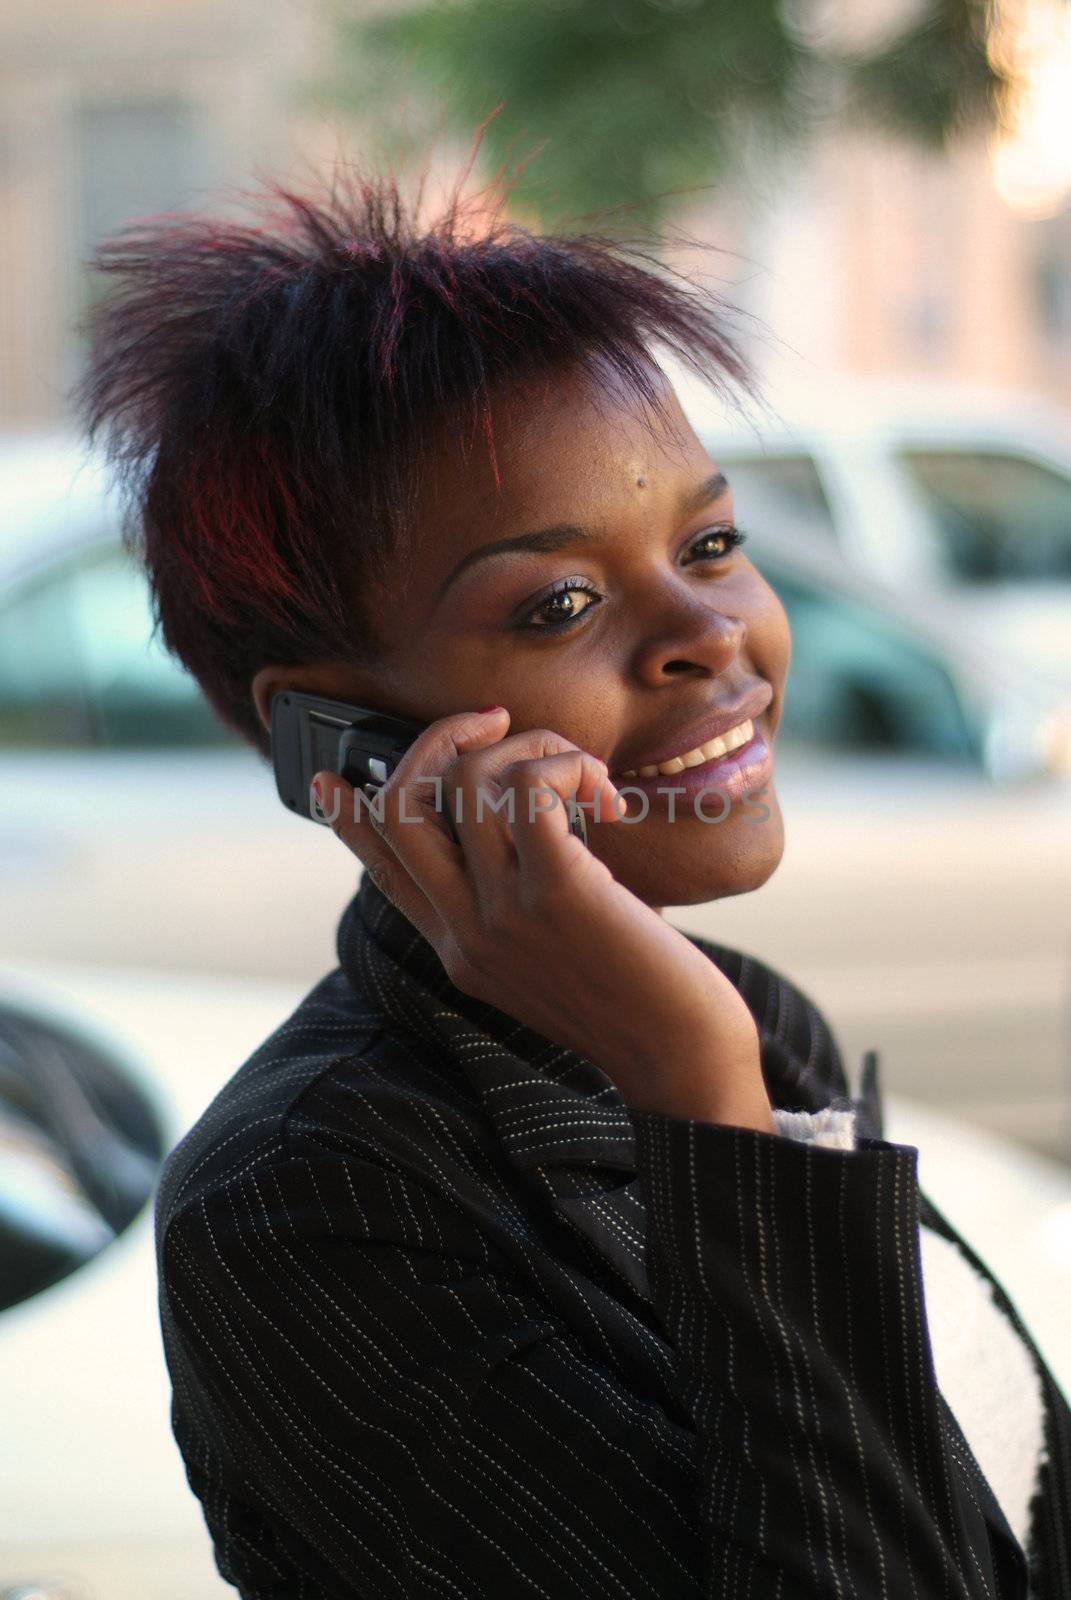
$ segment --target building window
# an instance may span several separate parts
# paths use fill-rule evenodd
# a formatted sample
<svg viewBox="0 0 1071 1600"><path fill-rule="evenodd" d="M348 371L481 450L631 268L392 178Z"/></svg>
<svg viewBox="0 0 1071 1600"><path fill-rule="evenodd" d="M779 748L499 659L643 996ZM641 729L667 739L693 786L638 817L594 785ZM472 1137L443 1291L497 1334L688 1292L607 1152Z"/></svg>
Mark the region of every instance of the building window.
<svg viewBox="0 0 1071 1600"><path fill-rule="evenodd" d="M72 140L75 212L69 223L74 257L68 360L70 378L80 368L85 344L74 328L106 286L84 265L101 239L137 218L172 210L201 209L215 174L201 109L178 96L158 97L107 102L83 101L73 109Z"/></svg>

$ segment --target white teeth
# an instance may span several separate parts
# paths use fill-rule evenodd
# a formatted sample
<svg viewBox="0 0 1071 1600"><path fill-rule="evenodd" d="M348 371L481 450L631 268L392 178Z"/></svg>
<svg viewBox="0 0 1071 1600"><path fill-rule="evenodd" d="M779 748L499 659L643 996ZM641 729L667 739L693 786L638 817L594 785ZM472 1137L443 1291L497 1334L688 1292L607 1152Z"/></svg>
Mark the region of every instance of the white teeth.
<svg viewBox="0 0 1071 1600"><path fill-rule="evenodd" d="M753 723L749 720L696 748L657 764L644 766L638 769L625 769L621 776L633 776L652 777L656 775L672 775L688 768L700 765L707 761L720 757L748 743L753 735Z"/></svg>

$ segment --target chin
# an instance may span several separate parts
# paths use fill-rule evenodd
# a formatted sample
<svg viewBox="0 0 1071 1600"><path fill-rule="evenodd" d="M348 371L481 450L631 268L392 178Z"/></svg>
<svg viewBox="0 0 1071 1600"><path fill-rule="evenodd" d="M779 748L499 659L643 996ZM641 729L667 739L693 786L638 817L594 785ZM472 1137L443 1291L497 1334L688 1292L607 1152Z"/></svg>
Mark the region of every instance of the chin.
<svg viewBox="0 0 1071 1600"><path fill-rule="evenodd" d="M616 878L647 904L656 907L694 905L751 892L766 883L779 866L784 854L784 826L776 798L770 795L769 816L762 822L743 820L727 824L678 823L661 827L657 839L647 835L640 850L624 835L628 824L615 824L616 838L598 851ZM642 824L630 831L642 835Z"/></svg>
<svg viewBox="0 0 1071 1600"><path fill-rule="evenodd" d="M759 888L768 881L779 865L783 854L782 842L776 850L749 851L719 863L714 871L672 874L673 882L666 874L661 897L648 903L680 906L706 903L713 900L746 894Z"/></svg>
<svg viewBox="0 0 1071 1600"><path fill-rule="evenodd" d="M721 877L709 887L705 893L691 893L681 900L666 900L664 904L697 904L752 892L766 883L776 870L783 854L779 851L775 858L743 863L740 870L730 876Z"/></svg>

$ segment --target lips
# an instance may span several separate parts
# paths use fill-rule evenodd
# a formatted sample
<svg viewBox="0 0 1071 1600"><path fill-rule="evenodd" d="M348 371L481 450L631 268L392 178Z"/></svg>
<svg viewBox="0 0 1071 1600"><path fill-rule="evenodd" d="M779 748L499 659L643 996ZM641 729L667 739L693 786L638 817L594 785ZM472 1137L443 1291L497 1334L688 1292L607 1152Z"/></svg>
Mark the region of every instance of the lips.
<svg viewBox="0 0 1071 1600"><path fill-rule="evenodd" d="M770 684L763 682L754 685L747 693L731 704L722 704L709 708L704 718L690 723L637 753L622 758L612 771L613 777L673 760L727 733L744 722L757 720L771 704L774 691Z"/></svg>

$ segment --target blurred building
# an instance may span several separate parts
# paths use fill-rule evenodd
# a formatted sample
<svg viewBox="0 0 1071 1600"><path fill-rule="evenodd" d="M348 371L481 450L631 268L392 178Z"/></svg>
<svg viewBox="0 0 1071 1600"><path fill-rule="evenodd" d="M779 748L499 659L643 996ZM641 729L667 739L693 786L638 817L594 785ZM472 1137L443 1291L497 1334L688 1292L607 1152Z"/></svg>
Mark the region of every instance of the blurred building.
<svg viewBox="0 0 1071 1600"><path fill-rule="evenodd" d="M987 48L991 59L1021 86L1000 129L972 131L944 154L847 126L831 126L808 153L789 152L771 190L751 205L741 196L749 222L746 247L753 262L750 303L784 343L771 353L771 368L820 367L862 374L938 378L1031 389L1071 403L1071 7L1066 0L997 0L989 9ZM874 49L925 12L918 0L815 0L796 12L840 47Z"/></svg>
<svg viewBox="0 0 1071 1600"><path fill-rule="evenodd" d="M333 136L321 115L311 115L298 96L306 70L322 51L320 6L310 0L39 0L0 0L0 393L0 428L52 423L64 414L64 394L77 370L81 348L71 329L92 290L81 264L95 240L134 216L198 205L199 196L223 183L249 184L257 169L288 170L299 152L314 152Z"/></svg>
<svg viewBox="0 0 1071 1600"><path fill-rule="evenodd" d="M259 173L299 173L301 160L324 164L348 140L344 120L320 109L305 89L337 44L327 0L41 0L0 0L0 238L2 242L0 428L46 424L59 419L82 352L72 328L92 289L81 264L95 240L135 215L197 205L223 183L251 184ZM771 375L821 369L876 374L943 376L1039 390L1071 403L1071 209L1066 200L1031 218L1016 212L998 191L987 137L975 135L943 158L870 136L840 131L733 187L702 227L740 254L740 299L773 333L761 345ZM849 18L865 0L839 0ZM892 15L902 0L888 0L881 10Z"/></svg>
<svg viewBox="0 0 1071 1600"><path fill-rule="evenodd" d="M1071 205L1044 219L1018 215L996 192L987 138L977 134L943 157L869 136L823 139L802 171L792 175L778 204L740 202L752 222L741 243L749 259L749 305L775 332L779 347L768 352L772 369L799 373L811 365L873 375L937 377L1035 390L1071 404Z"/></svg>

